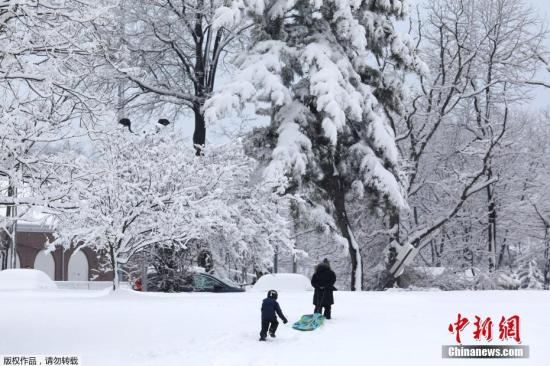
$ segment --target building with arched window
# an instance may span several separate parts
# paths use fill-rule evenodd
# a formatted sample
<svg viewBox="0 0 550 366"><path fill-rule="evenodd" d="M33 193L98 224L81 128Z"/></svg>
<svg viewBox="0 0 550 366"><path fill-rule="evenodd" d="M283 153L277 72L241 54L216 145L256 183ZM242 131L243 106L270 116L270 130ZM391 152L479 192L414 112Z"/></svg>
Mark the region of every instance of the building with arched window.
<svg viewBox="0 0 550 366"><path fill-rule="evenodd" d="M46 273L49 277L56 281L110 281L114 278L112 272L106 272L101 269L100 262L106 258L88 247L82 247L77 249L73 248L66 249L60 246L57 247L53 250L46 248L48 243L54 240L52 228L47 226L33 223L18 223L16 236L17 264L17 268L32 268L41 270ZM3 265L3 270L8 262L6 259L10 258L9 251L5 250L0 253ZM0 237L0 241L7 242L7 237ZM8 248L5 244L3 248Z"/></svg>

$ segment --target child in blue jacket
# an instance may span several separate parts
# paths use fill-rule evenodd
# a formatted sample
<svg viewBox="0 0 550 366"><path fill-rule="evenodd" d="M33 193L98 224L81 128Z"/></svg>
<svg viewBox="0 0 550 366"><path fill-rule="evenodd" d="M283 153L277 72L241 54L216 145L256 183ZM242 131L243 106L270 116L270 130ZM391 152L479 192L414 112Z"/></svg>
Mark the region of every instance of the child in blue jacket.
<svg viewBox="0 0 550 366"><path fill-rule="evenodd" d="M283 314L281 309L277 301L278 295L277 291L273 290L269 290L266 298L263 300L261 310L262 316L260 337L260 341L265 341L268 331L271 337L275 337L275 333L278 326L277 315L280 317L284 324L288 322L286 318Z"/></svg>

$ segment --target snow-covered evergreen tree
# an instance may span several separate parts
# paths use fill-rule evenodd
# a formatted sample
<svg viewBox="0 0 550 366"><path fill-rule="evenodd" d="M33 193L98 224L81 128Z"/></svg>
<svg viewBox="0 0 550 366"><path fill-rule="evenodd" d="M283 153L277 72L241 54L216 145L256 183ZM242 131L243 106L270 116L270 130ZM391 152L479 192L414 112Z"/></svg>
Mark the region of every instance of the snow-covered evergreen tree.
<svg viewBox="0 0 550 366"><path fill-rule="evenodd" d="M361 290L363 281L362 258L346 212L346 198L352 190L365 200L386 211L395 211L408 207L403 193L398 151L395 145L395 133L386 113L388 109L399 112L402 96L400 70L423 70L424 65L416 56L411 41L394 30L393 22L404 18L407 6L405 1L393 0L334 1L284 0L256 0L233 4L232 8L220 8L215 26L230 26L246 17L254 19L256 25L250 49L238 59L239 73L214 96L205 105L207 119L214 120L249 103L256 103L257 110L270 108L271 126L256 132L262 134L266 147L273 149L270 161L265 171L265 179L283 192L297 191L305 195L301 211L322 212L321 219L332 218L326 224L345 239L352 265L351 290Z"/></svg>

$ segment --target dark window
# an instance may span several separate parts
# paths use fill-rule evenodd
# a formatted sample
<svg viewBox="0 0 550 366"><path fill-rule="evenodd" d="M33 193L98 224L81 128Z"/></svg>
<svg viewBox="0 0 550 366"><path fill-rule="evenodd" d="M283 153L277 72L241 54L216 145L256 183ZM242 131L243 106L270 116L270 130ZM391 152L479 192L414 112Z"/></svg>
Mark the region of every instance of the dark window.
<svg viewBox="0 0 550 366"><path fill-rule="evenodd" d="M206 276L204 276L198 275L194 277L195 287L198 289L213 289L217 287L223 287L223 283L213 278Z"/></svg>

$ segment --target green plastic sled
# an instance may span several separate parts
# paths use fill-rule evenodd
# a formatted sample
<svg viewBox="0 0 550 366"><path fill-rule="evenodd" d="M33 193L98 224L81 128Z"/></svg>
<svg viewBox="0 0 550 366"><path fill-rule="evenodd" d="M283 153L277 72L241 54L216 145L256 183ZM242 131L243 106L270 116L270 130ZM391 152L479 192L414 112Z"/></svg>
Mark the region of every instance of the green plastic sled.
<svg viewBox="0 0 550 366"><path fill-rule="evenodd" d="M320 327L325 322L325 317L318 313L314 313L316 314L311 314L303 315L298 321L293 324L293 328L297 330L304 331L312 331Z"/></svg>

